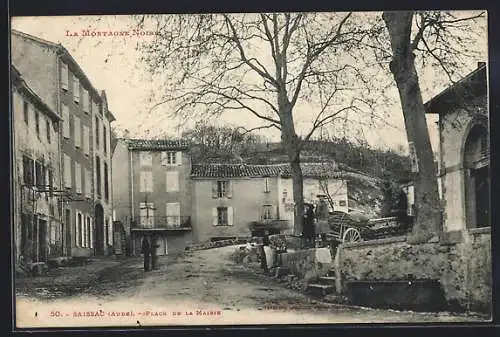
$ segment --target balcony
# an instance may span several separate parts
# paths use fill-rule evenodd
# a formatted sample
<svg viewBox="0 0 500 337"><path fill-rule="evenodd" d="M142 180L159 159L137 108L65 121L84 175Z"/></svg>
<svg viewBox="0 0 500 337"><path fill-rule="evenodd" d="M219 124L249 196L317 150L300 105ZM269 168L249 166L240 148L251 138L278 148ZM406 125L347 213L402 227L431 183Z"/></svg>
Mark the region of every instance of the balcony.
<svg viewBox="0 0 500 337"><path fill-rule="evenodd" d="M137 231L188 231L192 230L191 221L190 216L151 216L147 217L145 216L143 217L136 217L131 223L131 229Z"/></svg>

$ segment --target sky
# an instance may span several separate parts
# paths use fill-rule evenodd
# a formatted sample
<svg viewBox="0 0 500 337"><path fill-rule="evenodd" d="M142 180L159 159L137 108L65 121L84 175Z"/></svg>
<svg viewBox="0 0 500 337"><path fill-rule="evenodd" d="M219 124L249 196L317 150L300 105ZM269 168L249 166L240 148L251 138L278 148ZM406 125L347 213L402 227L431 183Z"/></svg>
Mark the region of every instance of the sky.
<svg viewBox="0 0 500 337"><path fill-rule="evenodd" d="M183 128L192 125L179 118L169 118L166 113L169 107L162 106L151 112L151 108L154 103L150 101L151 94L158 90L159 85L149 76L140 60L135 45L153 37L132 35L127 37L119 36L82 36L83 30L100 31L130 31L130 24L134 22L131 16L71 17L61 16L57 17L14 17L11 24L12 28L52 42L61 43L72 55L87 75L94 87L106 90L109 107L115 116L120 129L130 129L130 135L139 137L149 130L149 134L167 133L174 137L179 136ZM403 117L397 93L395 90L392 95L392 102L385 111L390 117L377 127L360 127L352 134L361 132L370 145L381 148L406 149L407 143ZM262 125L260 120L252 116L229 111L221 116L217 123L239 125L250 128ZM429 73L419 74L420 78L424 101L439 93L444 87L436 86L432 80L435 74ZM436 115L426 115L433 149L437 149ZM470 72L476 67L478 61L486 61L487 49L487 37L483 41L479 41L477 48L483 50L484 59L471 62L469 69L464 69L464 73ZM280 135L276 132L272 133L267 129L264 135L278 142ZM307 132L299 117L296 129L298 133ZM307 109L301 112L305 120L312 116L307 116Z"/></svg>

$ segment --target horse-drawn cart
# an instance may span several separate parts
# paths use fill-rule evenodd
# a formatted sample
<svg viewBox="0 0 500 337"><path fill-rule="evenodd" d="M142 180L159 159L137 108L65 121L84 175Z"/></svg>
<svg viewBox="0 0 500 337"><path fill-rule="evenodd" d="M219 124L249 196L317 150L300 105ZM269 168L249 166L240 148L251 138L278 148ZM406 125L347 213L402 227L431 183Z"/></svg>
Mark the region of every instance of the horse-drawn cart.
<svg viewBox="0 0 500 337"><path fill-rule="evenodd" d="M403 220L396 217L391 217L372 219L359 219L347 213L341 212L335 212L329 216L328 220L318 222L318 227L322 227L327 230L320 230L328 241L333 240L340 243L351 243L366 240L370 240L399 235L404 235L411 229L412 221L411 216Z"/></svg>

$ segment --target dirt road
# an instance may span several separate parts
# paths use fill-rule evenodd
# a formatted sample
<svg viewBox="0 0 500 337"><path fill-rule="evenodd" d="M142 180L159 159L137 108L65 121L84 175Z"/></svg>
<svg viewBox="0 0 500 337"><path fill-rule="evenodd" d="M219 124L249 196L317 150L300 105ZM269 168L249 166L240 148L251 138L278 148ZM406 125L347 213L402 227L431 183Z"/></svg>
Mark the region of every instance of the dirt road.
<svg viewBox="0 0 500 337"><path fill-rule="evenodd" d="M478 316L429 313L402 312L390 310L380 310L320 303L290 289L263 275L258 274L232 262L228 256L235 247L226 247L190 253L178 258L169 257L159 258L160 269L147 273L142 271L142 261L136 258L120 263L116 263L98 272L94 278L76 292L52 296L49 288L34 301L32 293L29 297L20 295L24 292L19 290L17 306L25 324L31 324L67 326L152 325L171 325L200 324L207 325L230 324L295 324L318 323L433 322L481 321L485 319Z"/></svg>

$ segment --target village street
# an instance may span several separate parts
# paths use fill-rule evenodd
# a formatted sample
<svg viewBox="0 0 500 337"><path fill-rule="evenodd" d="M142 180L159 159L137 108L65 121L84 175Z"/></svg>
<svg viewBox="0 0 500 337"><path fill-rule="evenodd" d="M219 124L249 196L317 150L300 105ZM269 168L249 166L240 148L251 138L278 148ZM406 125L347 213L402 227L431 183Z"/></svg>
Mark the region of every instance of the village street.
<svg viewBox="0 0 500 337"><path fill-rule="evenodd" d="M96 326L117 325L116 315L121 315L119 324L132 325L171 325L200 324L204 325L231 324L281 324L400 322L439 322L480 321L481 317L470 315L458 315L447 313L421 313L371 309L322 303L287 288L266 276L257 274L233 262L228 258L234 246L193 252L182 256L160 258L160 269L146 274L142 269L142 262L138 257L122 261L98 261L82 267L74 267L45 283L41 277L19 282L17 289L17 311L29 311L33 314L23 315L26 324L53 324L57 326Z"/></svg>

